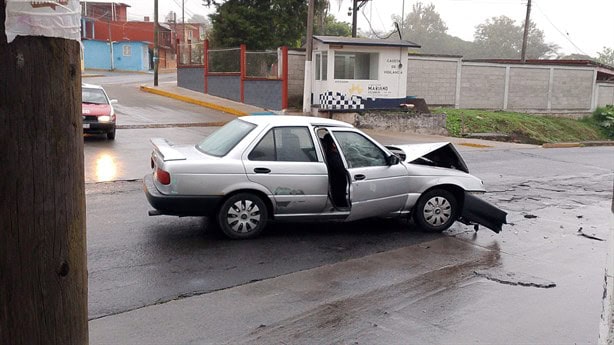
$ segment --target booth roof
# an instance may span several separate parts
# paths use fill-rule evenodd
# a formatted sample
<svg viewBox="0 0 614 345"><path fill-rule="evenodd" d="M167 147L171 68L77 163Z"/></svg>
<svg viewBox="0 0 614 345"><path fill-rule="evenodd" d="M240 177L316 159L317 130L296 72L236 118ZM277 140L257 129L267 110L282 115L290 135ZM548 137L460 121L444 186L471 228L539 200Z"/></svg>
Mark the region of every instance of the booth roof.
<svg viewBox="0 0 614 345"><path fill-rule="evenodd" d="M405 40L387 40L379 39L357 38L349 37L327 36L313 36L313 38L325 44L353 45L356 46L376 46L399 47L420 48L421 46L415 43Z"/></svg>

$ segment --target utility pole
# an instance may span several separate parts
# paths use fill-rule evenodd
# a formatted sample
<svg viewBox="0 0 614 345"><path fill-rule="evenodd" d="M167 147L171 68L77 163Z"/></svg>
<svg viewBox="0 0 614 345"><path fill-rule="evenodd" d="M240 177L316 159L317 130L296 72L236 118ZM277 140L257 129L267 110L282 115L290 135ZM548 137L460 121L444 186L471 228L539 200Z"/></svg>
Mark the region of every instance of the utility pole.
<svg viewBox="0 0 614 345"><path fill-rule="evenodd" d="M357 35L357 14L358 10L364 6L369 0L352 0L352 6L350 9L352 17L352 37L356 37Z"/></svg>
<svg viewBox="0 0 614 345"><path fill-rule="evenodd" d="M154 86L158 86L158 77L159 57L159 30L158 25L159 27L158 18L158 0L154 0L154 55L153 59L154 65Z"/></svg>
<svg viewBox="0 0 614 345"><path fill-rule="evenodd" d="M527 46L528 34L530 22L531 0L528 0L527 4L526 19L525 17L524 29L522 46L521 55L521 62L526 62L526 50Z"/></svg>
<svg viewBox="0 0 614 345"><path fill-rule="evenodd" d="M2 160L0 167L0 299L0 344L88 344L85 198L81 96L80 44L76 40L35 36L20 36L8 44L5 27L7 2L0 0L0 156Z"/></svg>
<svg viewBox="0 0 614 345"><path fill-rule="evenodd" d="M303 104L303 113L311 113L311 104L312 82L312 66L313 32L314 10L314 0L309 0L308 5L307 31L306 40L306 48L305 71L304 85Z"/></svg>

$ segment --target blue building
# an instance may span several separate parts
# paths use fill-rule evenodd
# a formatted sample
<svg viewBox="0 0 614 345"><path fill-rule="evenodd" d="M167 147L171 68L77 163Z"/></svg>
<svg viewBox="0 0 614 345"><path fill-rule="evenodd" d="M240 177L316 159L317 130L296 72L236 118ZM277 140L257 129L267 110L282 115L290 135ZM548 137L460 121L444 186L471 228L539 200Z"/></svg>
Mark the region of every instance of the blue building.
<svg viewBox="0 0 614 345"><path fill-rule="evenodd" d="M108 41L92 40L83 40L84 58L84 68L89 69L118 70L129 71L146 71L150 70L150 58L149 43L140 41L122 41L114 42L110 48Z"/></svg>

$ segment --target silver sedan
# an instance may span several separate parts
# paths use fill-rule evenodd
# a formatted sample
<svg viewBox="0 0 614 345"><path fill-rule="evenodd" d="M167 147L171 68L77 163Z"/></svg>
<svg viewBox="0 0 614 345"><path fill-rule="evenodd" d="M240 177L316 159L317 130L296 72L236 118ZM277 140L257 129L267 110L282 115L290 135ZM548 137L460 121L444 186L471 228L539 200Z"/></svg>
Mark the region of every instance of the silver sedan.
<svg viewBox="0 0 614 345"><path fill-rule="evenodd" d="M352 221L370 217L411 217L418 226L427 231L442 231L447 229L457 220L466 224L483 225L498 233L506 220L506 212L474 196L485 191L482 181L469 173L465 163L451 143L384 146L347 123L316 117L290 116L247 116L233 120L210 135L197 145L179 146L160 138L150 139L154 147L151 157L152 173L145 176L144 187L147 198L153 209L149 215L202 216L214 217L220 229L229 237L239 239L251 238L260 234L270 220L317 221Z"/></svg>

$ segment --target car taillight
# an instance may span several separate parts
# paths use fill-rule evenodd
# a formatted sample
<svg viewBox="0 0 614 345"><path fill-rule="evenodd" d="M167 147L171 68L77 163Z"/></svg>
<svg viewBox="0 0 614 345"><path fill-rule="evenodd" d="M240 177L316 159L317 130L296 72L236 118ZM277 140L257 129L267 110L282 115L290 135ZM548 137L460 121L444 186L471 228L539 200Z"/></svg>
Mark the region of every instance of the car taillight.
<svg viewBox="0 0 614 345"><path fill-rule="evenodd" d="M165 185L169 185L171 181L170 173L159 168L157 168L155 172L155 177L161 184Z"/></svg>

